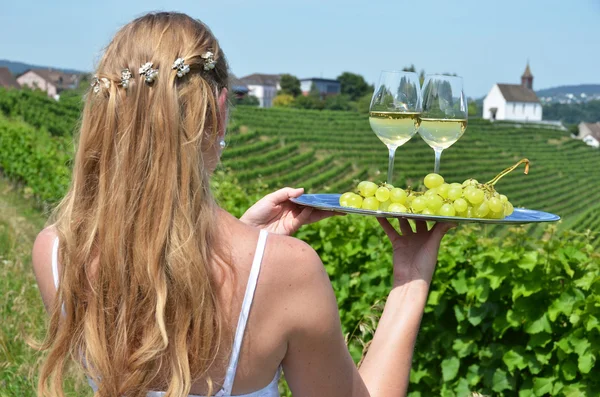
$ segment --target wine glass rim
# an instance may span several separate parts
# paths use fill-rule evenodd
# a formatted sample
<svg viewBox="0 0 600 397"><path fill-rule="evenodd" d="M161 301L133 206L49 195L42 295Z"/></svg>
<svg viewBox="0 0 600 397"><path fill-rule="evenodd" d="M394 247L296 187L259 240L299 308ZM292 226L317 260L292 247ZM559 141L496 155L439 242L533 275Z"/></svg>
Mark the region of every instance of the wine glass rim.
<svg viewBox="0 0 600 397"><path fill-rule="evenodd" d="M425 78L430 77L435 77L452 78L458 78L462 80L464 78L461 76L455 75L451 75L439 73L430 73L432 74L427 74L426 73Z"/></svg>

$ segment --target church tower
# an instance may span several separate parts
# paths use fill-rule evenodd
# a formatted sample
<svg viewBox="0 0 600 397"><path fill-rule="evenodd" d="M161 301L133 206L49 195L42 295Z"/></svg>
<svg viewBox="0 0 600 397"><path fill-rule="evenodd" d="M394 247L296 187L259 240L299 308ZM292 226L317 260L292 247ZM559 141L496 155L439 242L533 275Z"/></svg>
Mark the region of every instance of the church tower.
<svg viewBox="0 0 600 397"><path fill-rule="evenodd" d="M533 90L533 76L530 69L529 62L528 62L525 70L522 76L521 77L521 85L531 90Z"/></svg>

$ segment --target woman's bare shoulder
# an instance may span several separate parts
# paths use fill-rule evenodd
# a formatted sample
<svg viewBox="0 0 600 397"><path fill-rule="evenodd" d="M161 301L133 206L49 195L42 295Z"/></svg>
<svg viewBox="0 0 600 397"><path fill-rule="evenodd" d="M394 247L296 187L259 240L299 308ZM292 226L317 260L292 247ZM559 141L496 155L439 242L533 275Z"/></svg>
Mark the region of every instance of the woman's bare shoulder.
<svg viewBox="0 0 600 397"><path fill-rule="evenodd" d="M52 255L53 245L57 235L53 225L43 229L37 236L32 248L32 265L37 282L45 307L49 308L55 295L55 291L54 280L52 272Z"/></svg>

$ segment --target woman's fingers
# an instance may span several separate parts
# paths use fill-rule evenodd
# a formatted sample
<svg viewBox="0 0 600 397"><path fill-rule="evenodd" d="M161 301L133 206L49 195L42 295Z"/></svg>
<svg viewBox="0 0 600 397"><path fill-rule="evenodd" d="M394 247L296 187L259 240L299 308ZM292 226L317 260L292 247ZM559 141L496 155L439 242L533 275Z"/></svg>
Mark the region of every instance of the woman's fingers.
<svg viewBox="0 0 600 397"><path fill-rule="evenodd" d="M416 222L415 220L416 226L416 232L419 233L423 233L428 231L427 223L426 222L421 220L417 220Z"/></svg>
<svg viewBox="0 0 600 397"><path fill-rule="evenodd" d="M403 235L409 235L413 233L412 229L410 225L410 224L406 218L399 218L399 224Z"/></svg>
<svg viewBox="0 0 600 397"><path fill-rule="evenodd" d="M434 235L437 239L441 240L448 230L452 229L457 227L457 223L451 222L437 222L432 229L432 235Z"/></svg>
<svg viewBox="0 0 600 397"><path fill-rule="evenodd" d="M295 188L285 187L267 195L265 198L269 199L272 203L276 205L282 203L286 201L290 198L294 198L298 197L303 194L304 190L303 188Z"/></svg>
<svg viewBox="0 0 600 397"><path fill-rule="evenodd" d="M380 224L387 235L391 241L396 238L400 236L397 232L386 218L378 217L377 218L377 219Z"/></svg>

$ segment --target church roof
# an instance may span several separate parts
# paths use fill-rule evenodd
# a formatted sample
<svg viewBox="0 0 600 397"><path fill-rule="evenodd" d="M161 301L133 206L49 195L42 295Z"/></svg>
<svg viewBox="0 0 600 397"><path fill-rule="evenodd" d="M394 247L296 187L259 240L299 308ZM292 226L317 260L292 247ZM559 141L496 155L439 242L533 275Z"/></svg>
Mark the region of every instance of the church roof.
<svg viewBox="0 0 600 397"><path fill-rule="evenodd" d="M522 76L523 77L533 77L533 76L530 69L529 63L528 62L525 70Z"/></svg>
<svg viewBox="0 0 600 397"><path fill-rule="evenodd" d="M522 85L506 84L497 84L500 90L502 95L507 102L523 102L538 103L540 102L535 92Z"/></svg>
<svg viewBox="0 0 600 397"><path fill-rule="evenodd" d="M595 122L597 123L581 123L583 124L591 131L590 135L598 141L600 142L600 122Z"/></svg>
<svg viewBox="0 0 600 397"><path fill-rule="evenodd" d="M240 78L241 82L247 85L265 85L276 86L279 82L281 78L280 74L265 74L256 73Z"/></svg>

